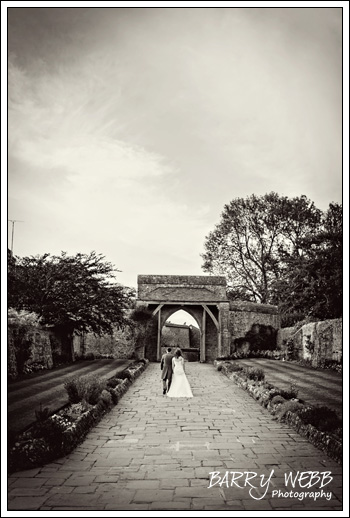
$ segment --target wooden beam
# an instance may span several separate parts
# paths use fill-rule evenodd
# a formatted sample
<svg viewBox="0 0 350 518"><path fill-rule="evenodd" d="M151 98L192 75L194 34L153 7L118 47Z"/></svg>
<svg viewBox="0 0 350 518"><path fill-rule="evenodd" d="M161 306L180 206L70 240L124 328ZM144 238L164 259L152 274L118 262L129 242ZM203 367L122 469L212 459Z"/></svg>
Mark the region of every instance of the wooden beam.
<svg viewBox="0 0 350 518"><path fill-rule="evenodd" d="M162 308L164 304L159 304L155 310L153 311L152 315L155 316L158 312Z"/></svg>
<svg viewBox="0 0 350 518"><path fill-rule="evenodd" d="M201 362L205 362L206 356L205 352L206 340L206 312L204 307L203 306L202 323L202 330L201 339L200 356L200 360Z"/></svg>
<svg viewBox="0 0 350 518"><path fill-rule="evenodd" d="M218 331L218 355L219 357L222 356L222 344L221 321L221 312L219 307L218 310L219 308L218 318L219 322Z"/></svg>
<svg viewBox="0 0 350 518"><path fill-rule="evenodd" d="M213 314L209 308L208 308L206 304L202 304L203 307L208 314L209 314L218 330L220 330L219 322L218 321Z"/></svg>
<svg viewBox="0 0 350 518"><path fill-rule="evenodd" d="M158 317L158 324L157 343L157 360L159 361L161 358L161 308L159 308Z"/></svg>
<svg viewBox="0 0 350 518"><path fill-rule="evenodd" d="M223 302L227 302L227 300L204 301L196 301L198 302L190 301L192 302L187 301L183 301L161 300L163 301L157 300L140 300L138 301L142 304L153 305L167 305L180 306L197 305L195 306L206 304L207 306L214 305L216 308L219 303Z"/></svg>

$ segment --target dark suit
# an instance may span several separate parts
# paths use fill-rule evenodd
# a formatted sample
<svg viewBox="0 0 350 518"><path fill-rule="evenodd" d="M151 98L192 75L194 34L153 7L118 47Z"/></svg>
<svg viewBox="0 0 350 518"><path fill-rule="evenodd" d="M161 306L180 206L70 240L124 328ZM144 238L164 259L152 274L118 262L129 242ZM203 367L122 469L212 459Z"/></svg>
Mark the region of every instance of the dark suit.
<svg viewBox="0 0 350 518"><path fill-rule="evenodd" d="M167 388L169 389L171 384L172 376L172 364L173 354L171 353L166 353L162 356L161 361L161 365L162 373L161 378L163 381L163 387L166 388L166 383L168 380Z"/></svg>

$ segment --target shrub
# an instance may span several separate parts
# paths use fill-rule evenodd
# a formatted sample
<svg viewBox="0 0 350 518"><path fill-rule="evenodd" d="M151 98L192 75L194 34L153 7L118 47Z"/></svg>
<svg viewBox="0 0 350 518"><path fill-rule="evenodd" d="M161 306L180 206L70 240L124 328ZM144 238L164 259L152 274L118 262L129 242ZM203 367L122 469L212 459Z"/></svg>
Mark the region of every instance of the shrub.
<svg viewBox="0 0 350 518"><path fill-rule="evenodd" d="M334 431L342 426L342 421L337 415L335 411L325 406L320 406L322 407L305 408L297 412L298 415L302 421L306 424L310 424L321 431Z"/></svg>
<svg viewBox="0 0 350 518"><path fill-rule="evenodd" d="M107 390L110 393L112 400L114 404L117 404L119 400L119 394L117 390L111 387L107 387L106 391Z"/></svg>
<svg viewBox="0 0 350 518"><path fill-rule="evenodd" d="M50 415L50 409L46 407L43 410L42 405L41 403L40 405L40 409L35 411L36 420L39 422L42 422L46 420Z"/></svg>
<svg viewBox="0 0 350 518"><path fill-rule="evenodd" d="M298 395L298 391L299 392L295 383L291 383L290 388L287 390L279 389L280 393L281 396L288 400L292 399L296 399Z"/></svg>
<svg viewBox="0 0 350 518"><path fill-rule="evenodd" d="M238 364L234 362L232 363L225 363L225 366L226 370L228 373L233 372L238 372L243 370L243 367Z"/></svg>
<svg viewBox="0 0 350 518"><path fill-rule="evenodd" d="M110 393L106 390L103 390L101 394L100 395L99 400L102 401L103 405L107 408L112 406L112 397Z"/></svg>
<svg viewBox="0 0 350 518"><path fill-rule="evenodd" d="M112 378L107 381L107 387L115 388L116 386L120 384L121 380L117 378Z"/></svg>
<svg viewBox="0 0 350 518"><path fill-rule="evenodd" d="M249 367L247 368L243 368L243 372L247 377L249 379L257 381L261 381L264 380L265 376L263 369L259 368Z"/></svg>
<svg viewBox="0 0 350 518"><path fill-rule="evenodd" d="M286 402L286 400L280 395L275 395L271 400L271 404L273 405L282 404Z"/></svg>
<svg viewBox="0 0 350 518"><path fill-rule="evenodd" d="M102 391L106 387L106 382L102 380L96 376L92 375L88 375L75 378L73 378L67 381L64 386L68 394L68 398L71 403L78 403L84 400L91 405L97 404L100 395Z"/></svg>
<svg viewBox="0 0 350 518"><path fill-rule="evenodd" d="M90 352L87 353L83 355L83 359L88 360L94 360L95 358L95 357L94 353Z"/></svg>
<svg viewBox="0 0 350 518"><path fill-rule="evenodd" d="M116 378L121 379L119 380L127 379L131 380L132 379L132 375L130 371L126 370L125 370L121 372L116 374Z"/></svg>
<svg viewBox="0 0 350 518"><path fill-rule="evenodd" d="M294 401L288 400L281 404L281 406L276 410L276 414L281 421L289 411L291 412L295 412L305 407L300 403L296 401Z"/></svg>

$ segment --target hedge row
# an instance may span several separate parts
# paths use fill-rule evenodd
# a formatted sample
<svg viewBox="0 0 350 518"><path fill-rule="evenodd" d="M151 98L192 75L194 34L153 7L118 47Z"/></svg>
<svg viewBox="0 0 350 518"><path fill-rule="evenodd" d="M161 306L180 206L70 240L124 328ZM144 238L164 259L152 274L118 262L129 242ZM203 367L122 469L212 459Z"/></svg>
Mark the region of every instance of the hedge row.
<svg viewBox="0 0 350 518"><path fill-rule="evenodd" d="M252 397L268 410L271 414L276 415L281 405L279 395L282 391L284 396L288 393L262 381L256 381L248 379L244 372L232 368L232 363L215 361L214 366L243 389L247 391L251 397ZM291 410L286 411L281 418L302 436L319 449L323 451L330 457L338 463L342 464L342 443L335 436L323 431L319 430L311 424L305 424L296 412L293 412L293 405L300 410L301 404L295 399L293 399L293 390L291 390Z"/></svg>
<svg viewBox="0 0 350 518"><path fill-rule="evenodd" d="M101 396L96 404L86 410L81 403L69 406L41 421L39 420L29 429L15 437L12 445L9 449L8 462L8 469L9 473L41 466L45 464L70 453L82 442L90 430L99 423L104 415L110 411L128 389L136 378L144 371L148 364L148 360L141 360L139 363L133 364L107 381L107 389L102 391ZM78 407L82 413L73 421L69 418Z"/></svg>

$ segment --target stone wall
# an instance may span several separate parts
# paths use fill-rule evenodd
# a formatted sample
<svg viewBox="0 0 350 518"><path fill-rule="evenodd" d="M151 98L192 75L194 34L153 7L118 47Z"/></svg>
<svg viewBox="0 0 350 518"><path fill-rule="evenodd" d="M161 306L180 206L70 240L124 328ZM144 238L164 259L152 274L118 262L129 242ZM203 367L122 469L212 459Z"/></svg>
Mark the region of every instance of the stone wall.
<svg viewBox="0 0 350 518"><path fill-rule="evenodd" d="M22 340L29 344L29 358L24 363L24 372L31 372L31 366L36 363L46 369L51 369L54 365L51 343L51 338L52 332L39 327L28 330ZM8 358L8 375L11 379L15 379L19 375L16 356L15 333L16 331L9 326L8 329L8 340L7 344Z"/></svg>
<svg viewBox="0 0 350 518"><path fill-rule="evenodd" d="M226 300L226 281L224 277L210 276L173 276L151 275L138 275L138 299L141 301L158 301L160 302L169 300L176 301L196 302L198 301L205 302L222 301Z"/></svg>
<svg viewBox="0 0 350 518"><path fill-rule="evenodd" d="M193 348L200 348L200 330L196 327L191 325L190 328L190 347Z"/></svg>
<svg viewBox="0 0 350 518"><path fill-rule="evenodd" d="M113 356L114 358L129 359L133 357L135 350L133 338L130 332L117 329L115 329L112 335L105 335L99 336L92 333L87 333L80 335L75 335L73 339L73 343L75 358L77 359L83 355L91 353L95 355Z"/></svg>
<svg viewBox="0 0 350 518"><path fill-rule="evenodd" d="M230 352L232 353L235 349L235 340L244 338L247 333L257 325L270 326L275 330L280 329L280 319L277 306L237 301L230 301L230 310L229 327L231 338Z"/></svg>
<svg viewBox="0 0 350 518"><path fill-rule="evenodd" d="M205 354L205 358L207 362L213 362L218 356L218 346L217 329L214 323L211 318L207 318L206 323L206 335Z"/></svg>
<svg viewBox="0 0 350 518"><path fill-rule="evenodd" d="M303 325L280 329L277 335L277 344L280 349L287 351L287 343L290 338L292 340L296 358L310 360L313 366L318 366L325 360L330 360L340 362L342 361L342 319L335 319L318 322L307 323Z"/></svg>
<svg viewBox="0 0 350 518"><path fill-rule="evenodd" d="M162 329L162 341L161 343L163 347L178 347L182 349L190 347L190 330L189 326L170 324L165 323Z"/></svg>

